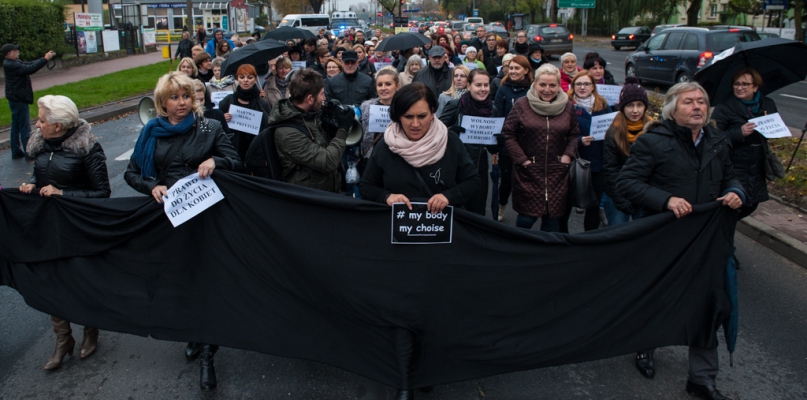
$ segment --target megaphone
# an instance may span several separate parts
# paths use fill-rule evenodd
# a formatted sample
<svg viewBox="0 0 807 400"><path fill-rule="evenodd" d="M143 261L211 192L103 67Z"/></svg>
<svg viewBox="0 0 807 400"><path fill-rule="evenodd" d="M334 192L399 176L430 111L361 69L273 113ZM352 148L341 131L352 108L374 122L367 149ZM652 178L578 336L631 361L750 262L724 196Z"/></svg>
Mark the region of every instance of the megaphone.
<svg viewBox="0 0 807 400"><path fill-rule="evenodd" d="M152 97L146 96L140 100L138 107L138 114L141 122L144 126L153 118L157 117L156 106L154 101Z"/></svg>
<svg viewBox="0 0 807 400"><path fill-rule="evenodd" d="M357 145L361 142L364 135L364 130L360 120L356 115L347 136L346 141L346 146L353 146Z"/></svg>

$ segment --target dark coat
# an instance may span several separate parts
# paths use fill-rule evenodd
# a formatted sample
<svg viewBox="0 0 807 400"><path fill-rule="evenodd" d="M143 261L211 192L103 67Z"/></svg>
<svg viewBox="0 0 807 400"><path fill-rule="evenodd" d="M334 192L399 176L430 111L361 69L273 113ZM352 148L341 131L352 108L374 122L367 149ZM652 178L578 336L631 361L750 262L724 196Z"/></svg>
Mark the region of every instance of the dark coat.
<svg viewBox="0 0 807 400"><path fill-rule="evenodd" d="M562 164L560 160L564 154L574 159L579 131L578 123L572 102L568 102L564 111L555 116L541 116L532 110L526 97L517 100L505 121L502 132L506 139L506 146L513 161L514 170L513 195L513 208L517 213L538 218L548 213L552 219L565 215L568 189L568 165ZM520 165L528 160L535 160L526 167Z"/></svg>
<svg viewBox="0 0 807 400"><path fill-rule="evenodd" d="M5 96L10 101L23 102L27 104L33 104L34 97L31 82L30 75L36 72L47 64L47 59L43 58L29 62L23 62L19 60L4 59L3 64L5 79Z"/></svg>
<svg viewBox="0 0 807 400"><path fill-rule="evenodd" d="M603 148L603 141L593 141L588 146L582 145L582 137L590 135L590 130L592 117L610 113L614 111L613 107L607 106L602 110L595 112L591 114L581 107L575 104L575 112L577 115L580 132L580 136L578 139L578 151L581 158L591 162L590 167L592 172L596 173L604 171Z"/></svg>
<svg viewBox="0 0 807 400"><path fill-rule="evenodd" d="M498 73L494 76L492 74L492 79L490 85L491 98L494 99L496 98L496 94L498 90L501 86L501 82L504 77L504 73L503 69L499 69Z"/></svg>
<svg viewBox="0 0 807 400"><path fill-rule="evenodd" d="M377 71L376 70L374 64L369 62L367 58L365 58L359 65L357 71L358 73L366 75L371 77L372 78Z"/></svg>
<svg viewBox="0 0 807 400"><path fill-rule="evenodd" d="M420 69L413 79L413 83L416 82L423 83L433 91L435 100L438 100L440 94L448 90L452 84L452 77L453 69L449 68L446 62L441 69L436 70L429 65Z"/></svg>
<svg viewBox="0 0 807 400"><path fill-rule="evenodd" d="M498 72L496 67L501 65L501 57L497 56L495 48L492 50L488 50L485 44L484 48L479 50L483 55L485 68L490 76L496 76Z"/></svg>
<svg viewBox="0 0 807 400"><path fill-rule="evenodd" d="M38 189L50 185L62 190L64 196L95 198L109 198L111 193L105 154L98 140L90 131L90 125L82 119L76 127L68 131L62 138L45 140L39 128L33 133L28 143L27 151L29 155L35 158L34 172L29 183L35 184Z"/></svg>
<svg viewBox="0 0 807 400"><path fill-rule="evenodd" d="M514 86L509 80L504 82L499 88L494 99L494 117L507 117L512 109L516 101L522 97L526 96L528 91L531 86Z"/></svg>
<svg viewBox="0 0 807 400"><path fill-rule="evenodd" d="M762 97L760 111L756 114L751 113L745 105L733 95L722 103L717 105L712 116L716 123L718 128L725 132L733 147L732 152L732 158L735 174L745 190L750 204L762 202L769 200L765 170L767 139L759 133L755 131L745 138L742 134L741 128L749 119L778 112L774 101L767 97Z"/></svg>
<svg viewBox="0 0 807 400"><path fill-rule="evenodd" d="M174 141L185 140L174 159L170 163L164 181L159 181L154 178L145 178L141 176L141 171L135 160L131 159L124 176L125 181L135 190L149 196L156 185L164 185L170 188L179 180L196 172L201 163L212 157L215 162L216 169L240 172L244 167L232 144L217 121L200 118L187 134L158 138L154 152L154 166L158 177L161 172L171 145Z"/></svg>
<svg viewBox="0 0 807 400"><path fill-rule="evenodd" d="M328 99L336 99L345 105L358 106L363 102L372 98L377 97L373 78L357 71L357 73L349 76L343 72L325 81L325 94Z"/></svg>
<svg viewBox="0 0 807 400"><path fill-rule="evenodd" d="M435 194L442 193L448 200L450 205L457 207L462 205L478 190L480 179L459 138L449 131L445 153L442 159L433 164L415 168L400 156L392 152L383 139L379 140L372 152L360 184L360 193L364 199L385 204L389 194L403 194L412 201L427 201ZM420 174L429 189L428 191L414 173Z"/></svg>
<svg viewBox="0 0 807 400"><path fill-rule="evenodd" d="M616 129L612 126L607 130L603 145L603 151L604 171L606 182L604 190L605 194L611 199L616 207L625 214L632 214L637 210L630 201L625 198L616 189L617 178L622 168L629 157L623 154L619 148L614 137Z"/></svg>
<svg viewBox="0 0 807 400"><path fill-rule="evenodd" d="M177 44L177 48L175 54L176 59L188 58L192 57L192 48L194 45L192 40L188 39L183 39Z"/></svg>
<svg viewBox="0 0 807 400"><path fill-rule="evenodd" d="M258 97L258 105L257 109L248 106L240 103L234 98L235 94L230 94L219 102L219 109L224 113L229 113L230 106L234 105L262 112L262 118L259 130L260 133L268 126L269 118L271 114L272 108L266 100ZM233 145L237 152L239 159L244 160L250 145L256 136L249 133L246 133L233 128L230 128L233 133L231 137Z"/></svg>
<svg viewBox="0 0 807 400"><path fill-rule="evenodd" d="M314 62L309 68L321 74L324 80L328 81L328 76L325 68L317 62Z"/></svg>
<svg viewBox="0 0 807 400"><path fill-rule="evenodd" d="M541 66L545 64L549 64L550 62L547 56L542 56L541 60L539 62L535 62L533 59L528 56L527 58L530 64L532 71L532 72L534 76L536 70Z"/></svg>
<svg viewBox="0 0 807 400"><path fill-rule="evenodd" d="M673 196L681 198L694 205L713 201L730 191L737 192L745 204L745 193L740 183L735 176L730 156L730 142L722 132L711 126L706 126L701 141L700 158L692 139L692 132L689 128L678 126L671 120L652 122L633 145L630 156L621 170L616 183L616 190L628 200L643 207L644 216L666 211L669 199Z"/></svg>

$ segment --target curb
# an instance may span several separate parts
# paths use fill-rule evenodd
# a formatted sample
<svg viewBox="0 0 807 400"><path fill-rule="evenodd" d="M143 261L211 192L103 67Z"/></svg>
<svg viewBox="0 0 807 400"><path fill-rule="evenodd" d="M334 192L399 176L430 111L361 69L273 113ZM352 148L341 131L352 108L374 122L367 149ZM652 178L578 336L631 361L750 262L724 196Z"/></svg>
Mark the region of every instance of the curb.
<svg viewBox="0 0 807 400"><path fill-rule="evenodd" d="M806 244L751 217L748 217L741 220L737 223L736 230L784 257L789 259L802 267L807 268L807 244Z"/></svg>

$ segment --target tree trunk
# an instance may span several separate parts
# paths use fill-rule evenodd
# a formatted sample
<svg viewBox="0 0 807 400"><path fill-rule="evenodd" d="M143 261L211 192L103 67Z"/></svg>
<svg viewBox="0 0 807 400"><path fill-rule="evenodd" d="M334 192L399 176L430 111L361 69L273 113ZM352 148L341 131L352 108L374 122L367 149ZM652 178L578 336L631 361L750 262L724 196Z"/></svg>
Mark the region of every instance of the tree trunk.
<svg viewBox="0 0 807 400"><path fill-rule="evenodd" d="M795 40L800 42L804 42L804 32L802 26L802 17L804 5L803 1L795 1L794 10L794 20L796 33L795 34Z"/></svg>
<svg viewBox="0 0 807 400"><path fill-rule="evenodd" d="M553 23L557 23L557 13L558 15L557 1L555 0L550 0L550 22Z"/></svg>
<svg viewBox="0 0 807 400"><path fill-rule="evenodd" d="M691 0L690 6L688 8L686 13L687 15L687 26L693 27L698 26L698 16L701 6L701 0Z"/></svg>

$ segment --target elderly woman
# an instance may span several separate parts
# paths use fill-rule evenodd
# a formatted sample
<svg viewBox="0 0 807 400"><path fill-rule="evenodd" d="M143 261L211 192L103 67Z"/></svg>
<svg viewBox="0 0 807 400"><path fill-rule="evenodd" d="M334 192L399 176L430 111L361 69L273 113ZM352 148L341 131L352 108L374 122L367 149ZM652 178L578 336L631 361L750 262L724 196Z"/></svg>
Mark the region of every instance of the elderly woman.
<svg viewBox="0 0 807 400"><path fill-rule="evenodd" d="M467 69L467 64L472 64L476 65L476 68L480 68L485 69L485 65L481 57L481 55L475 47L471 46L466 49L465 56L463 62Z"/></svg>
<svg viewBox="0 0 807 400"><path fill-rule="evenodd" d="M221 100L219 104L219 109L225 114L225 118L228 122L233 118L229 108L233 105L262 113L258 132L263 131L268 125L268 119L271 112L271 107L267 101L260 97L260 89L257 83L257 74L255 69L252 65L244 64L237 69L236 76L238 84L234 93ZM249 146L257 135L230 128L233 132L233 143L240 159L244 159Z"/></svg>
<svg viewBox="0 0 807 400"><path fill-rule="evenodd" d="M575 76L581 69L581 68L577 66L577 58L573 53L569 52L564 54L560 56L561 66L561 88L564 92L568 92L571 89L570 84Z"/></svg>
<svg viewBox="0 0 807 400"><path fill-rule="evenodd" d="M511 53L507 53L502 58L502 65L497 74L491 81L491 94L494 99L498 90L501 85L502 79L507 75L509 68L509 64L514 57L515 59L515 55Z"/></svg>
<svg viewBox="0 0 807 400"><path fill-rule="evenodd" d="M440 95L438 99L438 107L435 116L439 118L445 105L451 100L459 98L467 91L468 85L468 77L470 74L470 69L464 65L457 65L452 72L452 83L451 87Z"/></svg>
<svg viewBox="0 0 807 400"><path fill-rule="evenodd" d="M265 99L268 103L270 107L274 107L280 99L291 97L288 88L289 83L288 76L292 69L292 61L288 58L282 56L277 59L274 72L266 79L263 88L265 95Z"/></svg>
<svg viewBox="0 0 807 400"><path fill-rule="evenodd" d="M215 58L212 63L212 68L214 76L206 85L207 91L211 93L216 92L227 92L231 93L235 91L236 85L235 79L231 74L223 77L221 75L221 67L224 61L224 58Z"/></svg>
<svg viewBox="0 0 807 400"><path fill-rule="evenodd" d="M198 75L198 69L193 59L189 58L183 58L179 63L177 67L177 71L181 72L192 79L196 79Z"/></svg>
<svg viewBox="0 0 807 400"><path fill-rule="evenodd" d="M364 133L361 145L361 153L363 157L359 164L359 170L361 174L371 154L373 147L381 137L383 132L375 132L371 130L369 125L370 119L371 106L375 105L390 106L393 97L401 86L399 76L397 70L391 66L387 66L377 72L375 78L376 92L378 97L364 101L360 106L361 114L361 121Z"/></svg>
<svg viewBox="0 0 807 400"><path fill-rule="evenodd" d="M541 231L550 232L558 232L560 227L560 219L565 213L567 197L569 164L575 155L579 133L579 127L573 104L569 100L567 94L560 90L560 71L551 64L544 64L536 72L535 82L525 96L516 101L504 124L502 132L506 139L506 147L514 162L513 207L518 214L515 226L529 229L541 218Z"/></svg>
<svg viewBox="0 0 807 400"><path fill-rule="evenodd" d="M421 57L416 55L412 55L407 59L405 66L404 71L400 72L399 76L402 87L411 83L415 76L420 70L423 66Z"/></svg>
<svg viewBox="0 0 807 400"><path fill-rule="evenodd" d="M168 189L180 179L197 171L202 179L208 178L216 169L240 171L243 166L233 146L218 122L202 117L201 106L196 100L192 80L181 74L170 73L160 78L154 92L155 106L158 116L147 123L142 129L124 176L125 181L138 192L152 196L158 203L162 203ZM219 346L205 344L189 343L186 349L186 357L191 360L201 356L200 369L200 386L203 391L215 390L217 384L214 365L214 355Z"/></svg>
<svg viewBox="0 0 807 400"><path fill-rule="evenodd" d="M343 72L344 68L342 62L338 59L334 57L330 57L325 65L325 70L329 79Z"/></svg>
<svg viewBox="0 0 807 400"><path fill-rule="evenodd" d="M748 122L749 119L771 114L778 112L774 101L770 98L762 95L759 90L763 83L761 76L756 70L748 68L740 71L733 76L733 95L715 106L713 116L718 128L725 132L731 141L733 146L732 159L735 173L747 194L747 201L740 210L740 218L744 218L754 212L760 203L769 200L767 186L765 168L768 145L767 139L755 130L756 124Z"/></svg>
<svg viewBox="0 0 807 400"><path fill-rule="evenodd" d="M36 130L27 143L27 154L35 159L34 169L29 182L21 185L19 191L28 194L34 192L44 197L61 196L96 198L109 198L111 193L105 154L100 144L92 133L90 124L79 118L78 110L73 101L64 96L45 95L37 101L39 110ZM51 320L56 337L56 349L44 367L45 371L59 368L66 354L73 354L75 343L72 333L70 322L51 315ZM98 329L85 326L83 339L79 355L82 360L96 352L99 333Z"/></svg>

